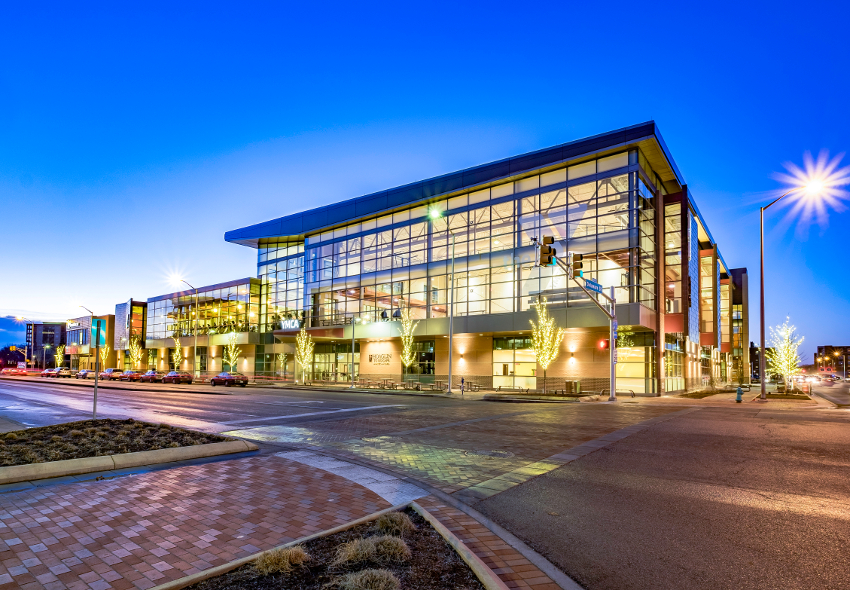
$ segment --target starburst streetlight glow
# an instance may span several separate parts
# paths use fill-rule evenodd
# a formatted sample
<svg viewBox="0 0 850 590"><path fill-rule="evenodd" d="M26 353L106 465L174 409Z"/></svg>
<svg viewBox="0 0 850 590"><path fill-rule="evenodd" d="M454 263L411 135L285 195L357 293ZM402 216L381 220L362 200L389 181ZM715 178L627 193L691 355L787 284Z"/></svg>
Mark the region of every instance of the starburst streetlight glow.
<svg viewBox="0 0 850 590"><path fill-rule="evenodd" d="M792 191L787 200L793 203L787 218L793 219L805 226L814 221L823 228L827 225L829 208L840 212L846 209L845 203L850 197L846 188L850 183L850 166L840 167L844 154L839 154L831 159L827 151L821 151L816 159L809 153L804 154L803 167L789 162L783 165L787 172L775 173L774 178L785 184L780 192Z"/></svg>

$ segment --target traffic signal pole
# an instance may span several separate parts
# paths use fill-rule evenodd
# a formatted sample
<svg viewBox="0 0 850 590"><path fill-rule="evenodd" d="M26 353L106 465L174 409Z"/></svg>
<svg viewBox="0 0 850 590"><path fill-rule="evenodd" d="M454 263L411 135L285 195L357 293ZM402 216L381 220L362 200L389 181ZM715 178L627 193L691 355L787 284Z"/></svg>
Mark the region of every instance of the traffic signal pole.
<svg viewBox="0 0 850 590"><path fill-rule="evenodd" d="M614 288L613 285L610 290L610 296L600 293L599 294L607 300L610 310L595 297L591 293L582 283L577 280L573 273L572 264L565 264L562 259L555 258L555 262L567 273L567 284L571 280L583 290L594 304L609 318L609 336L610 386L609 401L617 401L616 394L616 364L617 360L616 345L616 304ZM568 297L568 286L567 291L566 297Z"/></svg>

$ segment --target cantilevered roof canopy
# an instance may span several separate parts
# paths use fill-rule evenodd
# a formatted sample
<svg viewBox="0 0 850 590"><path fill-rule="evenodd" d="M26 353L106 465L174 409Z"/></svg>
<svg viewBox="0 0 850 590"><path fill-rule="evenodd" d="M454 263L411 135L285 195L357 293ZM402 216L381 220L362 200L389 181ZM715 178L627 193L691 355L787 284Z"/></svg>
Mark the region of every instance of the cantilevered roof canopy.
<svg viewBox="0 0 850 590"><path fill-rule="evenodd" d="M282 238L302 239L306 235L361 218L388 212L420 202L447 196L477 187L484 187L525 173L530 174L569 161L601 156L621 150L628 146L640 147L652 167L672 193L685 183L654 122L644 123L474 167L410 184L289 215L254 225L226 232L225 241L255 248L265 239Z"/></svg>

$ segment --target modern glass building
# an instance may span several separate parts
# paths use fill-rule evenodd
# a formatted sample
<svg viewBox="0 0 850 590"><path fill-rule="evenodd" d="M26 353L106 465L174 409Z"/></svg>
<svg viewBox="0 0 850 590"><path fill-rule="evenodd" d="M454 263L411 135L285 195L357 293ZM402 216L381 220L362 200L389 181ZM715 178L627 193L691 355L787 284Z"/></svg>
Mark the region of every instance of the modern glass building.
<svg viewBox="0 0 850 590"><path fill-rule="evenodd" d="M354 375L401 378L399 318L406 307L416 320L417 361L405 372L427 381L448 375L449 314L454 315L453 379L465 378L487 388L502 386L542 387L543 376L530 347L530 321L535 318L534 303L545 300L552 314L567 331L560 357L547 373L547 387L563 387L565 381L580 381L584 391L608 387L608 352L599 346L607 337L607 320L558 267L537 267L533 239L553 235L560 256L568 250L584 254L584 274L615 293L619 326L618 387L648 396L750 374L743 344L748 342L746 269L730 269L653 121L287 216L226 233L225 240L258 249L258 279L250 280L250 303L256 316L239 316L249 332L257 332L254 372L267 372L265 356L291 352L295 333L304 325L317 341L314 362L308 370L316 380L347 381ZM184 292L148 301L148 342L164 344L175 330L185 335L192 333L193 292ZM203 329L218 330L209 320L208 311L223 305L220 297L204 295L200 307Z"/></svg>

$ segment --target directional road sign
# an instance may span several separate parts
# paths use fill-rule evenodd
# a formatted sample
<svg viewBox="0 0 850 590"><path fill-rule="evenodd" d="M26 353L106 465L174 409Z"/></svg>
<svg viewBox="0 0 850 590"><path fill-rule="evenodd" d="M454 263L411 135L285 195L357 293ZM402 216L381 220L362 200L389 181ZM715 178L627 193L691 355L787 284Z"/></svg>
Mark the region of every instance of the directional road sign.
<svg viewBox="0 0 850 590"><path fill-rule="evenodd" d="M602 293L602 288L600 284L590 279L585 279L585 286L588 290L593 291L600 294Z"/></svg>

